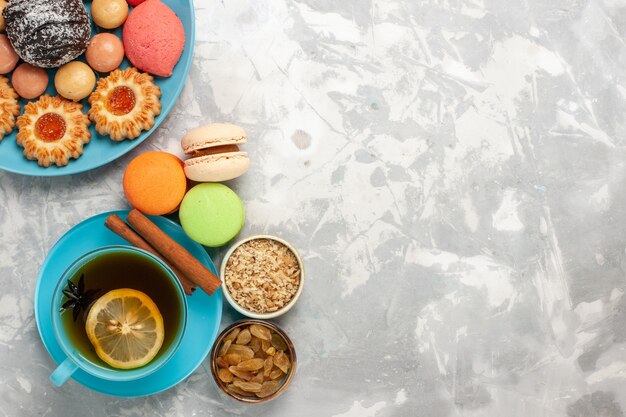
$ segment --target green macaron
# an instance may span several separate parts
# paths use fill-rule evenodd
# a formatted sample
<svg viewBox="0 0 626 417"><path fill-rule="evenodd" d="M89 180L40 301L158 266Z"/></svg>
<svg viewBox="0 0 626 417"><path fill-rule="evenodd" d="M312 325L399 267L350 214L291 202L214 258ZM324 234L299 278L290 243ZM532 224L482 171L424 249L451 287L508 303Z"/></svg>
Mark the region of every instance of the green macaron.
<svg viewBox="0 0 626 417"><path fill-rule="evenodd" d="M242 202L235 192L225 185L217 183L204 183L195 186L186 194L181 204L179 214L182 227L190 238L208 247L220 247L232 240L242 229L245 219L245 210Z"/></svg>

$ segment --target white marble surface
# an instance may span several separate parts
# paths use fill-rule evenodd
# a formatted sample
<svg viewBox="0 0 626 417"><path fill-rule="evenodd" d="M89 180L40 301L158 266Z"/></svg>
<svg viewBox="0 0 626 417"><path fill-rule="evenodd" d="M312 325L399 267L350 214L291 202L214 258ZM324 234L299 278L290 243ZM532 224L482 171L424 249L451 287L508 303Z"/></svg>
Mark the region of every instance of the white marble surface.
<svg viewBox="0 0 626 417"><path fill-rule="evenodd" d="M625 222L626 0L274 0L196 0L198 34L191 76L174 112L150 140L119 161L87 174L55 179L32 179L0 172L0 416L327 416L336 417L441 416L517 416L620 417L626 409L626 261ZM244 235L263 231L282 235L300 248L308 269L307 286L298 307L279 322L295 339L301 364L296 380L283 397L267 405L252 407L223 401L212 384L206 362L189 379L165 393L143 399L116 399L93 393L73 382L57 390L47 380L54 365L39 340L32 305L36 274L48 250L69 227L98 212L128 207L121 189L122 170L132 157L155 148L180 153L178 140L188 129L209 121L239 123L249 129L252 170L232 184L246 203L248 216ZM225 308L224 325L234 319L231 309Z"/></svg>

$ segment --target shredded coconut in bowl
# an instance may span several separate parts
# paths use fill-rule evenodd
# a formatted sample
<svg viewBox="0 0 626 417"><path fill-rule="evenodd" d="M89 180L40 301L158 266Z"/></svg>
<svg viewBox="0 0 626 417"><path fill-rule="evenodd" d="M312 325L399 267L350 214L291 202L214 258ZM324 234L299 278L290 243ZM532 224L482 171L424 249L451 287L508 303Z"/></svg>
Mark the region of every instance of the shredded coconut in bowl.
<svg viewBox="0 0 626 417"><path fill-rule="evenodd" d="M225 270L225 283L230 294L236 303L246 310L254 313L261 314L276 312L284 307L293 299L300 285L301 272L300 265L296 256L287 246L275 240L263 238L259 238L245 242L235 249L229 258Z"/></svg>

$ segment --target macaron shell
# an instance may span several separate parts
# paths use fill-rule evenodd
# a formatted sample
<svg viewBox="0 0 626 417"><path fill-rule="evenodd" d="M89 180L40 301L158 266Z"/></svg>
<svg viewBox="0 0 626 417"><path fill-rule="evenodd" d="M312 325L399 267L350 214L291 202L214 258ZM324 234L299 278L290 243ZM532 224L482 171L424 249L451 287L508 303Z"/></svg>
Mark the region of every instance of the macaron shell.
<svg viewBox="0 0 626 417"><path fill-rule="evenodd" d="M181 145L185 154L191 154L195 151L205 149L221 146L234 145L241 145L247 143L247 137L240 137L238 138L226 138L212 139L208 138L191 140L185 138L181 143Z"/></svg>
<svg viewBox="0 0 626 417"><path fill-rule="evenodd" d="M123 186L125 194L130 204L142 212L149 215L160 215L169 214L176 211L185 194L187 187L187 181L182 166L182 161L174 155L164 152L146 152L133 159L129 164L124 175Z"/></svg>
<svg viewBox="0 0 626 417"><path fill-rule="evenodd" d="M242 202L235 192L223 184L211 183L205 183L194 186L185 196L181 204L179 214L181 225L190 238L208 247L221 247L236 237L243 227L245 220L245 210Z"/></svg>
<svg viewBox="0 0 626 417"><path fill-rule="evenodd" d="M247 142L248 135L245 129L236 125L232 125L227 123L212 123L198 127L188 132L183 138L180 143L183 149L183 152L188 153L198 149L203 149L226 145L241 145Z"/></svg>
<svg viewBox="0 0 626 417"><path fill-rule="evenodd" d="M232 152L234 153L219 154L197 157L185 161L185 175L191 180L201 182L216 182L227 181L239 177L249 170L250 162L247 152Z"/></svg>
<svg viewBox="0 0 626 417"><path fill-rule="evenodd" d="M247 133L244 129L236 125L220 123L215 123L202 126L189 131L181 141L181 145L185 154L195 150L226 145L237 145L247 143Z"/></svg>

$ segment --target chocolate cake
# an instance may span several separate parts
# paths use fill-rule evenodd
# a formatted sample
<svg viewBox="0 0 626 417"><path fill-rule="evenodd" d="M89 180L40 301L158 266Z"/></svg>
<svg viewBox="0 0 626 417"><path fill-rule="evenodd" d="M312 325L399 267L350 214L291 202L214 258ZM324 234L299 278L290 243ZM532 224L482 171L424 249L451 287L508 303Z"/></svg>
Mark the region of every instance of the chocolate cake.
<svg viewBox="0 0 626 417"><path fill-rule="evenodd" d="M11 0L2 13L6 22L6 32L17 54L25 61L35 66L48 68L60 66L75 59L86 50L91 33L90 20L82 0Z"/></svg>

